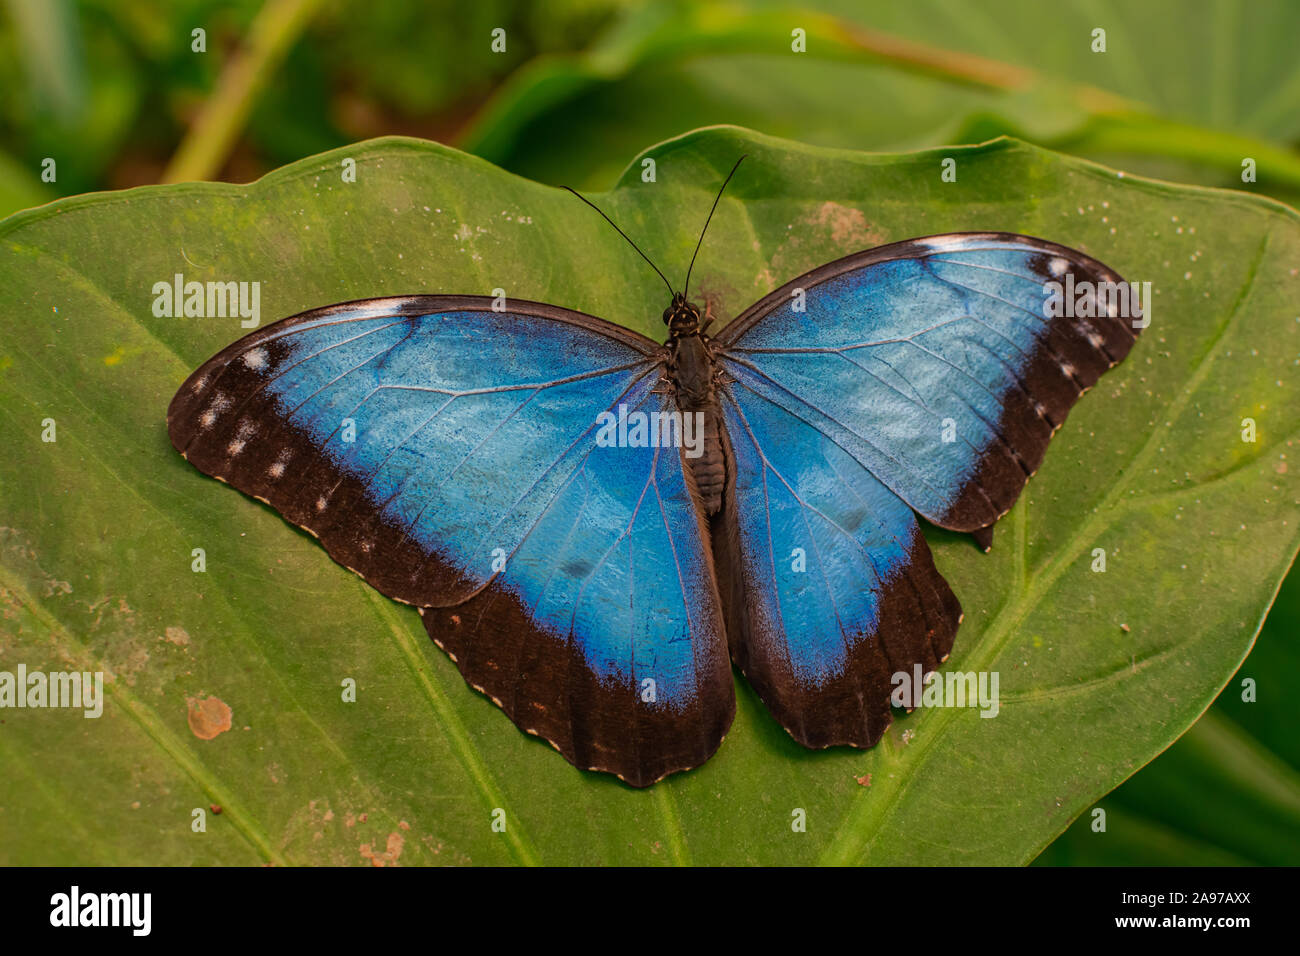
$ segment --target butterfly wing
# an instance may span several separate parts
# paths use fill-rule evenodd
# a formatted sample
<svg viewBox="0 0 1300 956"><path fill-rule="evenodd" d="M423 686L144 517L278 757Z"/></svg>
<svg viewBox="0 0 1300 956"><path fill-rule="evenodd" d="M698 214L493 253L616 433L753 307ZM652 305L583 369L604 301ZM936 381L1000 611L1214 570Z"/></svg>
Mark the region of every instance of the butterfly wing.
<svg viewBox="0 0 1300 956"><path fill-rule="evenodd" d="M1114 271L1082 253L1040 239L1004 233L968 233L909 240L850 256L812 271L763 299L719 333L725 368L740 386L782 403L839 444L928 521L951 530L973 531L991 526L1013 503L1041 462L1050 439L1080 395L1130 351L1138 331L1132 315L1047 316L1045 285L1072 277L1076 288L1123 281ZM804 290L805 311L795 311L797 289Z"/></svg>
<svg viewBox="0 0 1300 956"><path fill-rule="evenodd" d="M454 658L470 683L491 696L525 731L547 738L576 767L612 772L634 786L646 786L669 773L701 764L717 749L734 715L734 691L717 587L702 519L693 499L679 448L599 448L583 451L580 464L512 554L506 569L469 600L453 607L422 609L426 630ZM630 414L672 413L674 399L641 383L627 402Z"/></svg>
<svg viewBox="0 0 1300 956"><path fill-rule="evenodd" d="M936 568L913 511L840 446L777 403L733 384L723 389L722 404L736 477L727 520L737 531L733 540L720 542L720 577L728 602L732 657L778 720L804 746L874 745L891 721L890 702L891 676L920 664L926 673L948 657L961 613L959 603Z"/></svg>
<svg viewBox="0 0 1300 956"><path fill-rule="evenodd" d="M636 784L703 761L720 742L734 708L716 587L677 449L599 447L598 413L658 404L663 348L643 337L598 319L555 307L516 301L497 313L488 297L420 296L362 301L304 313L248 335L205 363L181 386L167 413L171 441L197 468L255 496L319 538L331 556L395 599L425 608L426 627L453 653L467 680L490 694L522 728L545 735L574 762L621 774ZM649 621L631 621L628 608L646 613L652 580L664 585L671 570L681 578L676 590L663 586ZM654 492L654 507L630 494L648 488ZM686 746L686 723L698 740Z"/></svg>
<svg viewBox="0 0 1300 956"><path fill-rule="evenodd" d="M793 736L812 747L840 743L871 746L889 723L890 674L930 669L947 657L961 614L959 603L936 570L912 509L937 525L961 531L985 531L1011 507L1077 397L1128 352L1136 337L1130 319L1107 314L1086 318L1046 317L1044 284L1072 273L1076 282L1122 281L1111 269L1077 251L1029 237L987 233L938 236L880 247L821 267L769 295L726 327L715 340L727 382L721 393L737 476L733 544L719 571L731 611L732 656Z"/></svg>

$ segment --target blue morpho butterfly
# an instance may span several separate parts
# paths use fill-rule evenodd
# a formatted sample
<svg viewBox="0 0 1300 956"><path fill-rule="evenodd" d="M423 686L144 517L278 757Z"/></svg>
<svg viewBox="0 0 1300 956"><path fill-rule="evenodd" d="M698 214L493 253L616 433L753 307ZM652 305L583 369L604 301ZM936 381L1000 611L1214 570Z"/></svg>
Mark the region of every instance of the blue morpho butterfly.
<svg viewBox="0 0 1300 956"><path fill-rule="evenodd" d="M806 747L874 746L891 721L891 675L933 669L948 656L963 611L934 564L916 515L990 545L992 525L1012 506L1074 402L1133 347L1136 330L1114 314L1051 318L1044 308L1046 282L1122 282L1110 268L1077 251L1036 238L1006 233L956 233L898 242L831 261L772 292L710 336L710 322L683 292L671 292L664 345L596 317L551 305L464 295L427 295L363 300L314 309L258 330L224 349L191 375L169 405L172 444L195 466L268 504L320 539L329 554L386 595L420 608L426 629L474 688L490 696L521 729L549 740L574 766L613 773L638 788L706 761L719 746L734 716L733 661L789 734Z"/></svg>

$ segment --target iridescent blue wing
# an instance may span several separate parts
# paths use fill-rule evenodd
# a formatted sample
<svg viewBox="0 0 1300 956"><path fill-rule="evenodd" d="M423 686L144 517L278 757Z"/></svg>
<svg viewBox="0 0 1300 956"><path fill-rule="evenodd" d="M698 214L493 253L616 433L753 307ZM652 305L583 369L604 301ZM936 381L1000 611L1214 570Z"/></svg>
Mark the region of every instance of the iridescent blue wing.
<svg viewBox="0 0 1300 956"><path fill-rule="evenodd" d="M1011 507L1076 399L1132 348L1137 330L1132 318L1081 301L1081 317L1049 316L1047 283L1071 281L1080 290L1123 281L1111 269L1075 250L1021 235L984 233L937 236L877 248L820 267L766 297L720 332L715 345L724 374L723 400L737 475L736 548L718 570L731 604L732 653L771 708L798 739L815 747L837 742L871 746L888 723L889 675L920 664L927 670L948 654L961 610L933 563L912 511L943 527L989 535L992 524ZM806 571L791 571L794 549L803 549Z"/></svg>
<svg viewBox="0 0 1300 956"><path fill-rule="evenodd" d="M834 440L931 523L967 532L989 527L1009 509L1042 460L1049 440L1079 396L1130 351L1140 327L1133 314L1046 317L1047 283L1067 283L1080 290L1124 282L1109 268L1080 252L1039 239L1003 233L967 233L908 240L850 256L821 267L775 291L728 325L717 337L727 371L740 386L784 404ZM803 289L804 312L796 311L795 289Z"/></svg>
<svg viewBox="0 0 1300 956"><path fill-rule="evenodd" d="M545 512L510 554L506 569L467 601L452 607L421 609L428 632L455 659L474 686L488 694L527 732L543 736L578 767L610 771L637 787L647 785L674 771L699 765L716 750L734 715L734 690L711 555L702 544L707 533L689 489L680 448L587 447L570 453L577 466L548 504ZM646 379L627 398L628 413L672 413L674 400Z"/></svg>
<svg viewBox="0 0 1300 956"><path fill-rule="evenodd" d="M890 723L891 675L902 672L912 675L916 664L928 673L948 656L961 614L960 604L936 569L913 511L840 446L781 405L734 385L723 389L722 402L736 478L726 521L738 531L733 538L716 541L720 582L727 605L732 658L781 724L804 746L873 745Z"/></svg>
<svg viewBox="0 0 1300 956"><path fill-rule="evenodd" d="M548 738L574 764L616 773L638 786L708 759L728 726L735 707L715 581L678 449L601 447L596 440L600 412L660 406L663 348L635 333L580 313L516 300L497 313L488 297L417 296L363 301L308 312L252 333L205 363L181 386L167 414L172 442L196 467L263 501L320 539L329 554L385 594L422 608L429 633L450 651L468 682L489 694L521 728Z"/></svg>

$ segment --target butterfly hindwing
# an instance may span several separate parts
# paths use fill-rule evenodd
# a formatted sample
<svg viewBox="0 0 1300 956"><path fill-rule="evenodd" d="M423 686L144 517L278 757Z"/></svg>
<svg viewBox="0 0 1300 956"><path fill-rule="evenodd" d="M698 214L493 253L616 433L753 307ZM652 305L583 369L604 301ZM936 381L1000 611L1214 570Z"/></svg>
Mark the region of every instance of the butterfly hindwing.
<svg viewBox="0 0 1300 956"><path fill-rule="evenodd" d="M927 673L948 657L961 613L959 603L934 565L913 511L838 445L777 404L735 383L723 389L723 410L736 472L733 513L736 537L724 569L731 598L732 656L778 721L804 746L874 745L892 720L889 701L892 675L921 665Z"/></svg>
<svg viewBox="0 0 1300 956"><path fill-rule="evenodd" d="M1074 287L1123 282L1113 270L1075 250L1038 239L1006 233L968 233L909 240L857 254L814 270L770 294L725 328L718 336L725 370L742 385L785 406L838 443L929 521L952 530L973 531L991 526L1012 504L1043 458L1049 440L1079 396L1127 354L1135 340L1134 315L1048 316L1046 284L1071 279Z"/></svg>
<svg viewBox="0 0 1300 956"><path fill-rule="evenodd" d="M599 447L583 452L580 464L512 555L501 573L462 605L422 611L429 634L455 658L469 682L492 697L524 729L547 739L576 766L614 773L635 786L645 786L671 772L699 765L716 750L734 715L734 692L712 560L678 447ZM630 414L672 411L672 397L643 385L627 400Z"/></svg>
<svg viewBox="0 0 1300 956"><path fill-rule="evenodd" d="M684 477L679 449L599 447L597 415L620 404L659 408L662 348L649 340L598 319L550 306L515 302L499 313L487 297L419 296L344 304L286 319L240 340L200 367L179 390L168 412L172 443L197 467L264 501L318 537L330 554L388 596L422 607L427 628L455 657L467 680L492 695L522 728L545 736L577 764L616 772L638 785L703 761L717 747L735 709L711 561Z"/></svg>

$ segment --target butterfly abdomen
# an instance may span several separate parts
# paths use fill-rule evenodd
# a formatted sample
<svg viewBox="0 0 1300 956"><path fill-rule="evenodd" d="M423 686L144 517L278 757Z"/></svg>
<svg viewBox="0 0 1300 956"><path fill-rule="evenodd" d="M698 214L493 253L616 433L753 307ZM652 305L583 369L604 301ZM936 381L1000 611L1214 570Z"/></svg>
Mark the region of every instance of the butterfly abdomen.
<svg viewBox="0 0 1300 956"><path fill-rule="evenodd" d="M700 409L704 425L702 454L695 458L686 458L696 485L705 516L711 518L720 512L722 505L722 498L727 479L727 472L723 448L719 433L721 413L715 401L711 406Z"/></svg>
<svg viewBox="0 0 1300 956"><path fill-rule="evenodd" d="M727 481L726 457L720 435L722 413L714 387L715 365L705 341L698 333L674 335L669 344L674 351L669 367L676 393L676 403L684 417L691 416L699 425L700 443L693 448L687 448L684 460L694 479L700 504L707 519L721 512L723 494Z"/></svg>

